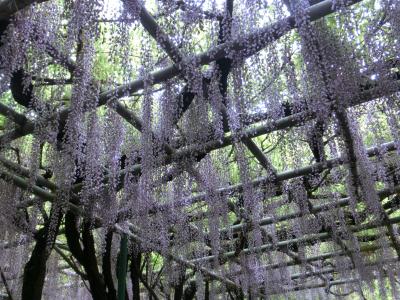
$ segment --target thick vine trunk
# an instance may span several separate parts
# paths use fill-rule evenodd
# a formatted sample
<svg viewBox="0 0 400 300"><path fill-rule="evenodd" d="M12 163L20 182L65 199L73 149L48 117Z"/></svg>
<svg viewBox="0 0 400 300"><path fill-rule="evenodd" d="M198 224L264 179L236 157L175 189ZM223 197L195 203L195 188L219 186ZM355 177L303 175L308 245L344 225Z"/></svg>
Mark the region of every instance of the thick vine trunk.
<svg viewBox="0 0 400 300"><path fill-rule="evenodd" d="M97 260L95 251L93 235L92 236L90 222L84 221L82 225L82 239L83 247L81 246L79 238L80 236L77 226L77 217L71 212L67 212L65 219L65 232L68 245L73 255L83 267L88 277L91 294L94 300L108 300L108 294L106 290L106 286L102 277L99 272Z"/></svg>
<svg viewBox="0 0 400 300"><path fill-rule="evenodd" d="M36 244L35 245L30 258L24 268L22 293L21 298L23 300L39 300L42 298L42 294L46 273L46 263L51 253L55 240L57 236L62 217L61 209L56 204L52 209L50 216L50 220L45 224L43 228L38 231L35 235Z"/></svg>
<svg viewBox="0 0 400 300"><path fill-rule="evenodd" d="M111 256L111 252L112 242L113 233L110 229L106 235L105 241L106 243L102 261L102 272L107 289L108 293L108 299L111 300L117 299L117 292L115 288L114 283L112 276Z"/></svg>
<svg viewBox="0 0 400 300"><path fill-rule="evenodd" d="M191 280L185 289L183 295L183 300L193 300L195 298L196 290L197 292L196 282Z"/></svg>
<svg viewBox="0 0 400 300"><path fill-rule="evenodd" d="M183 289L184 285L184 281L181 281L179 284L174 287L174 300L180 300L182 299L184 290Z"/></svg>
<svg viewBox="0 0 400 300"><path fill-rule="evenodd" d="M132 293L133 295L132 300L140 300L140 271L141 257L141 253L135 249L134 248L131 252L130 259L131 260L130 269L132 288Z"/></svg>

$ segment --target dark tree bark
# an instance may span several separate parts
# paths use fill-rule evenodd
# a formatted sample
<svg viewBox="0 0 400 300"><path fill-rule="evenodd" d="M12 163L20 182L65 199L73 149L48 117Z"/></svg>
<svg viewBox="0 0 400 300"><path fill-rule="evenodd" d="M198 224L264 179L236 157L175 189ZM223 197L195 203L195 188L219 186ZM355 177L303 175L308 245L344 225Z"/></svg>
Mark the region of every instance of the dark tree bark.
<svg viewBox="0 0 400 300"><path fill-rule="evenodd" d="M27 75L24 70L20 68L12 74L10 83L10 87L14 100L19 104L25 107L29 107L31 105L33 98L33 86L32 82L26 83L25 82Z"/></svg>
<svg viewBox="0 0 400 300"><path fill-rule="evenodd" d="M133 295L132 300L140 300L140 277L141 253L136 249L132 249L131 253L130 254L130 272L132 287L132 293Z"/></svg>
<svg viewBox="0 0 400 300"><path fill-rule="evenodd" d="M181 300L183 296L184 292L184 282L185 284L184 274L182 275L178 283L174 287L174 300Z"/></svg>
<svg viewBox="0 0 400 300"><path fill-rule="evenodd" d="M105 250L102 259L102 272L107 289L108 293L108 299L110 300L117 299L117 293L115 288L113 279L112 274L111 253L112 241L113 233L110 229L106 235L105 241L106 245L105 246Z"/></svg>
<svg viewBox="0 0 400 300"><path fill-rule="evenodd" d="M183 300L192 300L196 297L195 296L197 290L196 286L196 282L194 281L190 281L184 291L183 296Z"/></svg>
<svg viewBox="0 0 400 300"><path fill-rule="evenodd" d="M77 217L71 212L67 212L65 219L65 234L67 239L67 243L70 249L72 254L83 267L88 277L89 284L91 293L94 300L108 300L109 295L106 290L106 286L102 277L99 272L97 260L95 251L93 235L91 231L91 225L88 220L84 220L82 226L82 241L83 247L81 246L79 238L80 238L80 234L77 228Z"/></svg>
<svg viewBox="0 0 400 300"><path fill-rule="evenodd" d="M39 230L34 236L36 242L30 258L24 268L23 281L22 293L21 300L39 300L42 298L42 294L46 273L46 263L50 255L56 239L61 221L62 217L61 209L57 204L53 204L52 211L50 215L49 221L45 223L44 227Z"/></svg>

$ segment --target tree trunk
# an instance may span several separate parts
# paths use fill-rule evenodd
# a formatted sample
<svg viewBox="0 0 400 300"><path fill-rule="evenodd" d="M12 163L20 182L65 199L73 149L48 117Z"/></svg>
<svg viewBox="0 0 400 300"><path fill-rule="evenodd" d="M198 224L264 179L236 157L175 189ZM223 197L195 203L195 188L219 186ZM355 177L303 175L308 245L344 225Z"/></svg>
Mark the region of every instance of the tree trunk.
<svg viewBox="0 0 400 300"><path fill-rule="evenodd" d="M197 290L196 283L195 281L190 281L187 287L185 288L183 296L183 300L193 300L195 298L196 290Z"/></svg>
<svg viewBox="0 0 400 300"><path fill-rule="evenodd" d="M108 300L108 295L106 291L106 286L102 277L98 269L98 265L95 252L93 234L92 236L90 222L84 221L82 225L82 237L83 249L81 246L79 238L80 234L76 227L77 223L77 217L71 212L67 212L65 219L65 233L67 238L67 242L72 254L84 268L88 278L91 294L94 300Z"/></svg>
<svg viewBox="0 0 400 300"><path fill-rule="evenodd" d="M39 300L42 298L42 294L46 273L46 262L49 257L57 236L62 217L61 209L57 204L53 204L52 210L49 221L34 235L36 242L30 258L24 268L22 293L21 298L23 300Z"/></svg>
<svg viewBox="0 0 400 300"><path fill-rule="evenodd" d="M141 253L135 249L134 248L131 252L130 259L131 260L130 269L131 276L132 290L133 297L132 300L140 300L140 273L141 257Z"/></svg>
<svg viewBox="0 0 400 300"><path fill-rule="evenodd" d="M102 272L107 289L108 293L108 298L109 300L113 300L117 299L117 293L115 288L113 279L112 274L111 257L111 253L112 241L113 233L110 229L106 234L105 243L106 241L105 249L102 260Z"/></svg>

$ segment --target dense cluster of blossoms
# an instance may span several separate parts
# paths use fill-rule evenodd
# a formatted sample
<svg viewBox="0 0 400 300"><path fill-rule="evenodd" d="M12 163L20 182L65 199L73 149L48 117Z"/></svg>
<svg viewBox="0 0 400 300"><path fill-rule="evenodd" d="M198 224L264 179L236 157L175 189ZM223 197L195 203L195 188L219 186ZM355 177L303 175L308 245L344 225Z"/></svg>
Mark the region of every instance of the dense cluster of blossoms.
<svg viewBox="0 0 400 300"><path fill-rule="evenodd" d="M129 234L129 251L147 254L147 282L140 278L149 292L168 296L180 286L195 287L198 299L217 299L220 294L261 296L296 293L308 299L356 292L363 298L366 288L378 283L381 295L388 284L393 298L398 298L398 258L400 254L397 212L400 180L399 59L400 8L397 1L381 0L372 12L361 3L350 7L349 1L225 1L156 1L122 0L112 17L103 14L108 4L103 1L78 0L32 5L14 14L2 33L0 48L0 95L9 108L1 106L0 113L17 123L18 129L8 120L0 138L0 238L0 271L11 292L23 295L31 244L45 231L47 271L44 293L49 300L69 289L66 298L84 299L94 293L96 272L87 265L77 249L83 245L83 253L93 246L94 262L103 268L104 290L109 296L114 275L105 275L106 259L117 265L120 235ZM75 261L81 264L87 278L78 273ZM78 283L83 279L89 281L88 291ZM335 14L321 18L326 10L337 10ZM151 260L156 254L163 257L161 264ZM74 229L78 235L77 244L73 239ZM71 261L63 251L71 251ZM56 276L61 268L65 275Z"/></svg>

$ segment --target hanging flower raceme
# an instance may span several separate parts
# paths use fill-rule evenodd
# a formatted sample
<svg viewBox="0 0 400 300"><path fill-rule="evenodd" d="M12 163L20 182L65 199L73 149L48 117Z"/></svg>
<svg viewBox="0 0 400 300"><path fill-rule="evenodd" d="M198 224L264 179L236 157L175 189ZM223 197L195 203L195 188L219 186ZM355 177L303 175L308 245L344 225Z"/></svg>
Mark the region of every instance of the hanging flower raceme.
<svg viewBox="0 0 400 300"><path fill-rule="evenodd" d="M400 245L398 226L400 163L399 111L398 6L397 1L313 1L252 1L147 1L143 0L95 1L84 0L24 2L24 8L5 0L0 5L0 223L0 295L26 300L51 299L64 295L65 299L135 299L216 299L279 298L320 299L353 295L366 299L398 297L398 284Z"/></svg>

